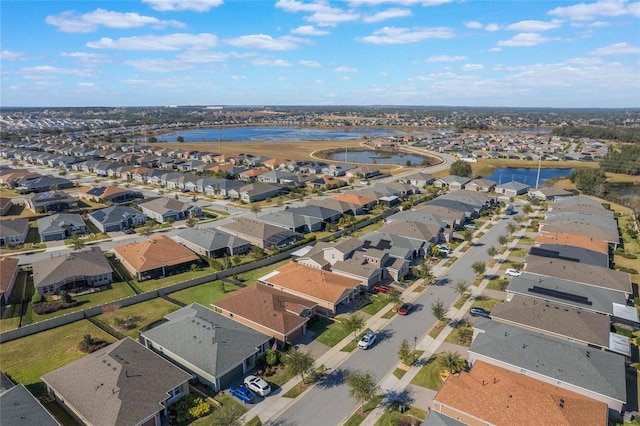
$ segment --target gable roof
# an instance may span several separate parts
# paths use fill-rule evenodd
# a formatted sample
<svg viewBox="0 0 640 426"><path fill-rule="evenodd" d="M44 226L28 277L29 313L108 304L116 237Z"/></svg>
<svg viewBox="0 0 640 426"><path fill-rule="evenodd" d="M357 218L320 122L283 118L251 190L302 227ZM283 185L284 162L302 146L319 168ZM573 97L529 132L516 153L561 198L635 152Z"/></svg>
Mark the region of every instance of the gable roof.
<svg viewBox="0 0 640 426"><path fill-rule="evenodd" d="M233 222L219 226L219 228L230 232L244 235L264 241L265 247L278 244L282 241L294 237L301 237L301 234L277 226L264 223L260 221L242 217L233 218Z"/></svg>
<svg viewBox="0 0 640 426"><path fill-rule="evenodd" d="M483 421L497 426L521 424L524 418L532 424L561 426L578 425L587 426L596 425L600 426L606 423L608 415L608 409L606 404L553 385L548 384L515 372L500 368L477 360L471 371L449 376L436 396L435 401L469 414ZM563 400L562 407L559 403Z"/></svg>
<svg viewBox="0 0 640 426"><path fill-rule="evenodd" d="M239 237L234 236L215 228L186 228L177 236L209 251L215 251L226 247L237 248L250 244L250 242Z"/></svg>
<svg viewBox="0 0 640 426"><path fill-rule="evenodd" d="M63 213L58 213L53 215L47 216L37 219L38 230L41 235L45 233L60 232L65 230L69 227L84 227L85 224L82 218L79 214Z"/></svg>
<svg viewBox="0 0 640 426"><path fill-rule="evenodd" d="M129 337L125 338L48 374L42 377L43 381L92 424L108 426L112 425L127 426L140 423L163 409L162 403L169 398L168 392L188 381L192 376Z"/></svg>
<svg viewBox="0 0 640 426"><path fill-rule="evenodd" d="M275 287L282 287L310 296L314 298L332 303L336 303L340 301L346 291L350 291L361 285L361 280L354 279L323 270L304 266L294 262L290 262L265 276L259 278L259 281L271 284Z"/></svg>
<svg viewBox="0 0 640 426"><path fill-rule="evenodd" d="M11 284L11 279L18 268L19 262L19 258L7 257L0 257L0 294L5 293L8 289ZM4 298L8 300L8 295Z"/></svg>
<svg viewBox="0 0 640 426"><path fill-rule="evenodd" d="M442 227L439 225L435 225L414 221L395 221L385 225L378 230L381 232L402 236L406 238L427 241L437 242Z"/></svg>
<svg viewBox="0 0 640 426"><path fill-rule="evenodd" d="M177 211L179 212L189 210L195 207L191 204L183 202L174 198L162 197L154 197L137 201L136 203L139 207L148 209L155 212L160 214L164 214L168 212Z"/></svg>
<svg viewBox="0 0 640 426"><path fill-rule="evenodd" d="M593 236L576 234L565 232L543 232L536 236L534 241L536 245L554 245L578 247L587 247L592 251L599 253L608 255L609 251L609 245L606 241L592 237Z"/></svg>
<svg viewBox="0 0 640 426"><path fill-rule="evenodd" d="M5 237L27 234L29 226L29 219L16 219L6 220L4 219L0 221L0 236Z"/></svg>
<svg viewBox="0 0 640 426"><path fill-rule="evenodd" d="M99 222L105 224L119 222L129 217L142 216L146 217L143 213L131 207L127 206L112 206L106 208L89 213L89 217L90 216Z"/></svg>
<svg viewBox="0 0 640 426"><path fill-rule="evenodd" d="M318 205L309 205L301 207L296 207L287 209L287 212L302 216L321 219L322 221L326 221L331 219L342 214L342 212L329 207L326 207Z"/></svg>
<svg viewBox="0 0 640 426"><path fill-rule="evenodd" d="M235 316L244 318L281 334L287 334L306 323L309 319L300 315L305 309L311 309L317 304L307 300L264 285L256 285L239 290L212 305L230 312Z"/></svg>
<svg viewBox="0 0 640 426"><path fill-rule="evenodd" d="M78 251L56 256L52 254L50 258L46 258L32 263L33 271L33 282L35 288L58 283L69 277L80 276L95 276L112 273L111 267L102 250L98 247L92 247L87 250Z"/></svg>
<svg viewBox="0 0 640 426"><path fill-rule="evenodd" d="M270 337L202 306L195 302L164 316L168 321L141 333L141 335L169 351L188 363L212 375L217 376L225 373L253 354L258 352L257 348L268 342Z"/></svg>
<svg viewBox="0 0 640 426"><path fill-rule="evenodd" d="M40 426L60 426L60 424L28 390L24 385L20 384L12 387L4 391L0 392L0 411L2 414L2 423L7 425L18 426L22 425L27 426L37 425Z"/></svg>
<svg viewBox="0 0 640 426"><path fill-rule="evenodd" d="M147 271L168 266L173 266L185 263L199 260L198 256L188 249L164 235L159 235L138 243L132 243L125 245L115 247L114 251L129 263L136 271L141 272Z"/></svg>
<svg viewBox="0 0 640 426"><path fill-rule="evenodd" d="M365 196L359 195L354 192L349 193L344 193L335 195L331 198L336 200L343 201L356 205L360 206L364 206L376 202L378 198L372 198Z"/></svg>
<svg viewBox="0 0 640 426"><path fill-rule="evenodd" d="M520 328L488 320L478 322L473 327L481 331L474 339L469 349L470 354L476 353L503 363L533 372L558 381L571 384L583 389L626 403L625 366L625 356L547 336Z"/></svg>

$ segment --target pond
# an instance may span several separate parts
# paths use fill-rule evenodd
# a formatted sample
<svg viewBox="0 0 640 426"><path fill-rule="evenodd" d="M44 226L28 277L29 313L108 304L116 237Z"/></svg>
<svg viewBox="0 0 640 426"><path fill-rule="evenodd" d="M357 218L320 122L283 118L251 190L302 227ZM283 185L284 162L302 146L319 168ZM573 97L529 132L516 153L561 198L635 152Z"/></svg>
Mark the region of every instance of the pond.
<svg viewBox="0 0 640 426"><path fill-rule="evenodd" d="M526 184L532 187L536 187L536 181L538 172L538 168L501 168L485 178L495 181L499 184L514 181ZM540 171L540 176L538 186L542 186L546 180L552 178L569 176L573 170L568 168L564 169L558 168L542 168Z"/></svg>
<svg viewBox="0 0 640 426"><path fill-rule="evenodd" d="M327 154L327 157L332 160L338 161L362 163L373 164L390 164L407 165L409 161L411 165L419 165L423 164L428 165L429 159L418 155L394 151L382 151L360 150L348 150L347 152L343 151L334 151Z"/></svg>
<svg viewBox="0 0 640 426"><path fill-rule="evenodd" d="M403 134L403 132L385 129L359 128L322 129L318 128L309 128L289 126L245 126L243 127L229 127L187 130L178 131L157 136L157 140L161 142L176 142L177 136L182 136L185 142L210 142L214 141L237 142L268 142L334 140L362 139L366 137L377 138L386 138L391 136Z"/></svg>

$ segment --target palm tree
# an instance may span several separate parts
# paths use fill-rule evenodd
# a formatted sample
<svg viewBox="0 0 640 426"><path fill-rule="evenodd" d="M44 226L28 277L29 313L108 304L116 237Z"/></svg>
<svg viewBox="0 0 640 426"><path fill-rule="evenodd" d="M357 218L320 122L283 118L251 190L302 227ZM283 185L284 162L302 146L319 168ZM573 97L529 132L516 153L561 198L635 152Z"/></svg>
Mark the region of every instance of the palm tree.
<svg viewBox="0 0 640 426"><path fill-rule="evenodd" d="M439 366L452 374L462 371L466 366L466 360L462 358L458 352L444 351L446 352L441 353L438 359Z"/></svg>
<svg viewBox="0 0 640 426"><path fill-rule="evenodd" d="M435 318L439 321L444 321L446 317L447 311L448 311L443 302L439 299L436 300L436 301L431 304L431 311Z"/></svg>

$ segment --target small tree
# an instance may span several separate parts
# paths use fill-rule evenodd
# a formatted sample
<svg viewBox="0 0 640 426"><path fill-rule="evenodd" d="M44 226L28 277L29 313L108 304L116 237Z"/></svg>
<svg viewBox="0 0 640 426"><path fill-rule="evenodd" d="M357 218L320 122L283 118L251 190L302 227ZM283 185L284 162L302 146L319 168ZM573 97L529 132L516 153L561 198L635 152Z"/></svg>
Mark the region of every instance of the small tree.
<svg viewBox="0 0 640 426"><path fill-rule="evenodd" d="M392 287L386 295L387 300L388 302L393 304L394 308L398 306L403 302L402 293L396 289Z"/></svg>
<svg viewBox="0 0 640 426"><path fill-rule="evenodd" d="M94 341L94 340L90 334L85 334L83 337L83 342L86 347L89 348L93 345Z"/></svg>
<svg viewBox="0 0 640 426"><path fill-rule="evenodd" d="M251 212L257 217L257 215L261 212L261 208L260 206L256 204L252 204L251 208Z"/></svg>
<svg viewBox="0 0 640 426"><path fill-rule="evenodd" d="M426 280L430 280L433 276L430 266L426 263L421 263L423 264L418 267L413 268L413 272L418 278Z"/></svg>
<svg viewBox="0 0 640 426"><path fill-rule="evenodd" d="M486 271L486 265L484 262L480 261L475 261L471 266L473 270L478 276L483 276Z"/></svg>
<svg viewBox="0 0 640 426"><path fill-rule="evenodd" d="M266 352L265 356L265 360L268 366L273 366L277 364L279 356L277 351L271 349L267 349Z"/></svg>
<svg viewBox="0 0 640 426"><path fill-rule="evenodd" d="M378 392L378 388L376 379L372 372L364 371L353 371L348 374L346 378L346 383L349 389L350 396L360 404L360 411L363 412L364 404L372 398Z"/></svg>
<svg viewBox="0 0 640 426"><path fill-rule="evenodd" d="M153 225L150 223L148 223L140 229L140 233L144 236L148 237L149 238L153 231Z"/></svg>
<svg viewBox="0 0 640 426"><path fill-rule="evenodd" d="M85 245L84 241L81 240L78 235L74 233L74 234L71 235L71 244L73 249L76 250L81 250Z"/></svg>
<svg viewBox="0 0 640 426"><path fill-rule="evenodd" d="M186 226L193 228L194 227L197 225L197 219L194 215L190 215L185 222Z"/></svg>
<svg viewBox="0 0 640 426"><path fill-rule="evenodd" d="M462 234L464 241L471 243L473 239L473 237L474 231L470 229L465 229Z"/></svg>
<svg viewBox="0 0 640 426"><path fill-rule="evenodd" d="M513 235L519 228L517 224L513 222L509 222L506 226L506 230L510 233L508 234Z"/></svg>
<svg viewBox="0 0 640 426"><path fill-rule="evenodd" d="M302 352L295 348L291 348L285 355L283 362L286 368L291 375L300 375L303 383L305 383L305 374L309 373L312 370L315 360L311 354Z"/></svg>
<svg viewBox="0 0 640 426"><path fill-rule="evenodd" d="M456 292L460 295L458 296L463 296L467 291L469 287L469 285L466 281L462 280L459 280L455 285Z"/></svg>
<svg viewBox="0 0 640 426"><path fill-rule="evenodd" d="M43 297L37 292L35 292L32 297L31 300L32 304L37 304L43 301Z"/></svg>
<svg viewBox="0 0 640 426"><path fill-rule="evenodd" d="M447 309L444 304L440 299L437 299L436 301L431 304L431 311L434 317L439 321L444 321L446 317L447 311Z"/></svg>
<svg viewBox="0 0 640 426"><path fill-rule="evenodd" d="M410 348L408 341L405 338L401 343L401 344L398 351L398 356L401 362L406 365L411 365L413 362L414 356L413 352Z"/></svg>
<svg viewBox="0 0 640 426"><path fill-rule="evenodd" d="M498 254L498 250L493 246L492 246L487 249L487 253L490 257L494 257Z"/></svg>
<svg viewBox="0 0 640 426"><path fill-rule="evenodd" d="M64 290L61 290L58 294L59 300L60 300L64 303L71 303L72 301L72 299L68 292Z"/></svg>
<svg viewBox="0 0 640 426"><path fill-rule="evenodd" d="M523 213L528 214L526 215L531 215L534 211L534 210L530 203L529 205L528 203L524 205L522 209Z"/></svg>
<svg viewBox="0 0 640 426"><path fill-rule="evenodd" d="M501 246L504 246L508 241L508 236L506 235L501 235L498 237L498 241Z"/></svg>
<svg viewBox="0 0 640 426"><path fill-rule="evenodd" d="M356 339L359 332L363 329L365 325L365 321L363 317L357 314L353 313L346 318L342 320L341 324L344 329L349 333L353 333L354 337L354 342Z"/></svg>

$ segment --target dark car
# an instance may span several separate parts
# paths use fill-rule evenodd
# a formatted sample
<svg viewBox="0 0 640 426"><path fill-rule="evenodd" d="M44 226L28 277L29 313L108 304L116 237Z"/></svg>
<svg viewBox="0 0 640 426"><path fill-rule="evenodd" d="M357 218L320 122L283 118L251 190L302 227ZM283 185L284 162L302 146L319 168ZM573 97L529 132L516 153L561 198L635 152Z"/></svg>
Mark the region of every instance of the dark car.
<svg viewBox="0 0 640 426"><path fill-rule="evenodd" d="M390 287L386 285L375 285L373 288L376 292L385 294L389 292L390 291Z"/></svg>
<svg viewBox="0 0 640 426"><path fill-rule="evenodd" d="M398 310L398 314L404 316L409 314L413 309L413 304L409 303L404 303Z"/></svg>
<svg viewBox="0 0 640 426"><path fill-rule="evenodd" d="M484 309L475 307L477 308L471 308L470 312L471 316L475 316L473 317L479 316L483 317L490 318L490 312Z"/></svg>
<svg viewBox="0 0 640 426"><path fill-rule="evenodd" d="M254 402L256 398L254 393L244 385L240 385L238 386L231 386L230 391L231 395L235 396L237 398L245 404Z"/></svg>

